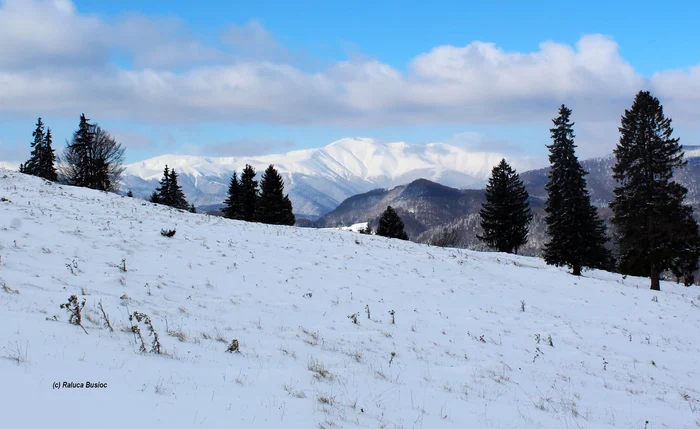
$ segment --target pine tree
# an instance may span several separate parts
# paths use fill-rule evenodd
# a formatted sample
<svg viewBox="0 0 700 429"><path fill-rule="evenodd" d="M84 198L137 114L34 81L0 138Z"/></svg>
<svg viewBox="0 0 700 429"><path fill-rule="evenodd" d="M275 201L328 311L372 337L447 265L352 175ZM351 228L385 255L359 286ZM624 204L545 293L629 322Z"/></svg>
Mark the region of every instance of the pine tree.
<svg viewBox="0 0 700 429"><path fill-rule="evenodd" d="M256 172L252 166L246 164L241 176L240 187L240 206L241 220L252 222L256 220L256 208L259 196L258 183L255 179Z"/></svg>
<svg viewBox="0 0 700 429"><path fill-rule="evenodd" d="M240 185L237 176L237 174L234 170L230 183L228 191L228 197L224 202L224 206L221 210L226 218L233 219L242 219L240 188Z"/></svg>
<svg viewBox="0 0 700 429"><path fill-rule="evenodd" d="M30 175L39 176L40 168L40 161L42 154L43 146L45 138L44 124L40 116L37 121L36 128L32 135L34 139L31 143L32 150L29 158L23 165L21 172Z"/></svg>
<svg viewBox="0 0 700 429"><path fill-rule="evenodd" d="M60 172L61 180L67 184L116 193L124 169L123 164L125 149L106 131L95 124L90 124L89 120L82 113L78 129L74 133L63 154L60 165Z"/></svg>
<svg viewBox="0 0 700 429"><path fill-rule="evenodd" d="M295 218L292 212L292 206L288 196L284 195L284 185L283 180L273 165L269 165L262 176L260 184L260 194L256 209L256 221L267 224L284 225L294 225Z"/></svg>
<svg viewBox="0 0 700 429"><path fill-rule="evenodd" d="M172 206L172 201L170 198L171 193L170 188L170 171L167 165L164 168L163 176L159 183L160 185L154 192L151 196L151 202L165 205Z"/></svg>
<svg viewBox="0 0 700 429"><path fill-rule="evenodd" d="M403 240L408 240L409 238L404 230L404 224L395 210L389 205L380 218L379 225L376 231L376 235L391 238L395 238Z"/></svg>
<svg viewBox="0 0 700 429"><path fill-rule="evenodd" d="M168 191L167 198L170 203L169 205L175 208L186 210L190 210L190 205L187 201L181 186L178 185L177 174L174 168L170 172Z"/></svg>
<svg viewBox="0 0 700 429"><path fill-rule="evenodd" d="M674 170L684 167L687 162L678 138L672 138L671 119L665 117L659 100L647 91L639 91L631 107L621 119L620 140L615 150L616 162L613 168L613 176L618 183L614 191L614 201L610 204L620 256L618 269L624 274L649 276L651 290L660 290L660 275L668 269L689 279L697 269L700 252L700 240L697 223L693 218L693 209L684 203L687 189L673 180Z"/></svg>
<svg viewBox="0 0 700 429"><path fill-rule="evenodd" d="M150 201L156 203L184 210L190 210L194 207L188 203L181 186L178 185L177 174L174 169L170 169L167 165L164 168L163 177L160 182L160 186L156 190L151 196Z"/></svg>
<svg viewBox="0 0 700 429"><path fill-rule="evenodd" d="M486 200L482 205L480 212L481 219L480 223L483 230L483 235L477 235L478 239L486 243L489 247L494 248L501 252L516 253L521 246L526 243L532 216L528 201L529 196L519 176L503 158L493 169L486 188Z"/></svg>
<svg viewBox="0 0 700 429"><path fill-rule="evenodd" d="M67 142L67 146L62 157L61 170L62 180L70 185L88 187L92 182L90 178L90 172L92 168L91 161L89 154L91 145L94 138L94 128L84 114L81 114L78 130L75 131L71 141Z"/></svg>
<svg viewBox="0 0 700 429"><path fill-rule="evenodd" d="M547 264L558 266L567 266L573 270L572 274L579 276L583 267L598 268L609 268L611 261L610 252L604 247L606 240L604 224L597 214L596 208L591 204L590 196L586 187L585 172L575 154L574 134L573 127L574 123L570 122L571 111L563 104L559 110L559 116L553 120L554 126L550 131L553 143L548 145L551 170L548 175L549 180L545 187L548 197L545 207L547 230L550 240L545 246L544 257Z"/></svg>
<svg viewBox="0 0 700 429"><path fill-rule="evenodd" d="M133 194L132 190L128 190L127 194L126 195L126 196L131 198L132 197L135 195Z"/></svg>
<svg viewBox="0 0 700 429"><path fill-rule="evenodd" d="M39 159L39 176L47 180L54 182L58 180L58 176L55 164L56 160L55 151L52 146L53 143L51 129L47 127L47 129L42 146L41 155Z"/></svg>
<svg viewBox="0 0 700 429"><path fill-rule="evenodd" d="M192 205L191 203L189 210L189 212L193 213L197 213L196 208L193 203Z"/></svg>

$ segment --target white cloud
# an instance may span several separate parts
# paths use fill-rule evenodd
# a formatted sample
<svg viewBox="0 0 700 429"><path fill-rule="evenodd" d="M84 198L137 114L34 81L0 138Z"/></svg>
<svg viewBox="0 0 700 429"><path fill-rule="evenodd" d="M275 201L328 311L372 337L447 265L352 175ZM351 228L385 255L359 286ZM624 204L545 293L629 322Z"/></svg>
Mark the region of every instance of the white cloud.
<svg viewBox="0 0 700 429"><path fill-rule="evenodd" d="M617 120L639 89L650 88L669 101L673 115L675 106L700 104L700 73L697 67L679 71L662 71L647 80L620 56L616 42L602 35L584 35L574 47L550 41L542 43L536 52L508 52L490 43L474 42L464 46L439 46L414 58L405 73L376 59L358 58L334 64L322 71L311 73L294 66L288 52L257 20L227 29L221 39L236 52L230 53L199 44L183 23L176 19L155 19L139 15L122 16L111 22L79 13L68 0L8 0L0 5L0 40L11 42L0 44L0 112L11 113L72 115L84 111L98 119L102 117L132 119L148 122L190 122L217 121L298 125L389 126L424 124L549 123L561 102L570 105L578 122ZM126 70L109 63L109 59L116 52L128 54L134 67Z"/></svg>
<svg viewBox="0 0 700 429"><path fill-rule="evenodd" d="M223 32L221 36L222 42L234 49L238 55L249 58L262 59L278 61L289 61L291 57L289 50L277 41L274 37L258 20L253 19L242 25L232 25Z"/></svg>

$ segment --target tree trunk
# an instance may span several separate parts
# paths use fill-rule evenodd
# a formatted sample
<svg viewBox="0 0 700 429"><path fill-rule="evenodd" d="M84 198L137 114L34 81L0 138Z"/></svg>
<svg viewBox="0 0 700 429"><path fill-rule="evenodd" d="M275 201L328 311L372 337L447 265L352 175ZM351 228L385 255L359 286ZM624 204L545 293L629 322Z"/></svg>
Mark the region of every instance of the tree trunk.
<svg viewBox="0 0 700 429"><path fill-rule="evenodd" d="M581 274L581 268L580 264L576 263L574 264L573 265L573 270L572 274L576 276L580 276Z"/></svg>
<svg viewBox="0 0 700 429"><path fill-rule="evenodd" d="M652 269L650 276L651 280L651 285L650 289L653 290L660 291L660 284L659 273Z"/></svg>

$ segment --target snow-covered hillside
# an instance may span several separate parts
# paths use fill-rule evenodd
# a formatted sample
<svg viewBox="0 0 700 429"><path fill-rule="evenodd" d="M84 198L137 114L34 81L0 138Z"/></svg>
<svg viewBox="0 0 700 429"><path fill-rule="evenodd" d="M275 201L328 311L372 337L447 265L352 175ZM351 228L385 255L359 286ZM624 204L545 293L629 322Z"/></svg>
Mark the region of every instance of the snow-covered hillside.
<svg viewBox="0 0 700 429"><path fill-rule="evenodd" d="M664 282L661 293L648 291L648 280L594 271L577 278L534 258L437 248L346 231L266 226L183 212L135 199L59 185L7 171L0 171L0 356L0 427L123 428L130 427L295 428L695 428L700 426L700 290ZM150 353L153 338L144 322L139 324L148 352L141 354L128 314L147 313L159 338L163 354ZM84 304L81 327L69 324L69 313L60 307L73 294ZM104 383L105 387L53 389L64 382ZM232 340L238 339L241 353L225 352ZM177 229L172 239L160 235L160 229ZM105 327L100 303L115 331Z"/></svg>
<svg viewBox="0 0 700 429"><path fill-rule="evenodd" d="M198 206L221 203L224 199L233 170L240 172L246 164L252 164L260 174L269 164L274 164L283 177L296 213L300 215L319 216L336 208L338 204L348 197L374 189L402 185L419 178L425 178L450 186L461 188L483 187L493 167L504 155L495 153L469 152L457 147L441 143L422 145L411 145L404 143L379 143L371 139L347 138L335 142L323 148L294 151L285 154L256 157L218 158L180 155L163 155L126 166L124 185L143 197L151 194L160 179L165 165L175 168L189 200ZM520 170L543 166L537 160L525 157L514 159L508 157Z"/></svg>

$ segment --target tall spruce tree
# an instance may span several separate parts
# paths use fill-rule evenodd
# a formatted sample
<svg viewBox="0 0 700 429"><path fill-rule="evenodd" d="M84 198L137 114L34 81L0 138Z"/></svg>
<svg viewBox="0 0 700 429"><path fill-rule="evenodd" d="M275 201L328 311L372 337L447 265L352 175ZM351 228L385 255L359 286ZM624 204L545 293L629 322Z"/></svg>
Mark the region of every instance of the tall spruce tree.
<svg viewBox="0 0 700 429"><path fill-rule="evenodd" d="M97 125L92 123L82 113L78 129L74 133L71 141L67 142L67 146L61 158L60 169L61 180L70 185L80 186L103 191L116 192L124 170L123 163L125 149L106 131Z"/></svg>
<svg viewBox="0 0 700 429"><path fill-rule="evenodd" d="M606 240L604 224L597 214L597 210L591 203L585 180L587 173L580 164L575 153L573 124L570 120L571 110L561 104L558 117L552 120L554 125L550 130L553 143L548 146L551 169L547 176L549 180L545 187L548 197L545 207L547 230L550 241L545 244L544 257L547 264L558 266L567 266L572 269L572 274L579 276L583 267L598 268L609 268L611 263L611 254L605 247Z"/></svg>
<svg viewBox="0 0 700 429"><path fill-rule="evenodd" d="M92 168L91 161L89 154L91 145L94 138L94 128L85 114L81 114L78 128L74 133L72 139L67 144L61 160L60 175L63 181L70 185L87 187L91 183L90 172Z"/></svg>
<svg viewBox="0 0 700 429"><path fill-rule="evenodd" d="M295 218L292 212L291 202L284 193L284 186L283 179L273 165L269 165L261 177L260 186L260 194L256 210L256 221L267 224L284 225L294 225Z"/></svg>
<svg viewBox="0 0 700 429"><path fill-rule="evenodd" d="M233 219L242 219L240 187L236 172L234 171L229 185L227 198L224 202L224 206L221 210L226 218Z"/></svg>
<svg viewBox="0 0 700 429"><path fill-rule="evenodd" d="M240 198L241 220L252 222L256 220L256 209L259 196L258 183L255 179L256 172L252 166L246 164L241 176L240 187Z"/></svg>
<svg viewBox="0 0 700 429"><path fill-rule="evenodd" d="M182 188L178 183L178 176L174 168L170 172L169 184L168 191L168 199L170 203L169 205L172 207L184 210L190 210L190 205L186 199L184 192L183 193Z"/></svg>
<svg viewBox="0 0 700 429"><path fill-rule="evenodd" d="M163 177L160 182L160 185L151 196L150 201L172 207L184 210L191 210L193 206L188 203L180 185L179 187L177 173L166 165L164 169Z"/></svg>
<svg viewBox="0 0 700 429"><path fill-rule="evenodd" d="M51 129L47 128L42 147L41 156L39 160L39 176L47 180L54 182L58 180L58 173L55 165L56 159L55 151L53 148L53 143Z"/></svg>
<svg viewBox="0 0 700 429"><path fill-rule="evenodd" d="M403 222L395 210L389 205L382 214L379 221L379 225L376 231L376 235L391 238L395 238L403 240L408 240L409 238L407 234L404 230L404 224Z"/></svg>
<svg viewBox="0 0 700 429"><path fill-rule="evenodd" d="M651 290L660 290L660 278L663 271L670 270L689 279L697 269L700 252L700 240L697 223L693 218L693 208L683 203L688 190L673 180L674 170L684 167L687 162L678 138L672 138L671 118L665 118L661 102L648 91L639 91L630 109L625 111L621 121L619 142L615 150L616 162L613 168L613 176L618 183L614 191L614 201L609 205L613 211L613 223L620 255L618 267L621 273L650 277Z"/></svg>
<svg viewBox="0 0 700 429"><path fill-rule="evenodd" d="M44 133L44 124L41 118L38 118L35 131L33 133L34 138L31 144L32 150L29 160L20 166L20 172L37 176L52 181L58 180L55 164L56 159L54 150L52 146L52 137L51 130L47 129Z"/></svg>
<svg viewBox="0 0 700 429"><path fill-rule="evenodd" d="M170 170L168 166L169 165L165 165L162 179L160 180L159 185L151 196L150 201L156 203L171 206L172 202L170 198L171 193L170 188Z"/></svg>
<svg viewBox="0 0 700 429"><path fill-rule="evenodd" d="M30 154L30 158L23 164L21 171L22 173L36 176L39 176L40 168L40 161L42 154L45 137L44 124L40 116L37 121L36 127L32 134L33 140L31 143L32 150Z"/></svg>
<svg viewBox="0 0 700 429"><path fill-rule="evenodd" d="M481 219L480 223L483 230L483 235L477 235L478 239L484 242L488 246L501 252L516 253L520 247L526 243L532 216L528 200L529 196L519 176L503 158L493 169L486 188L486 200L482 205L480 212Z"/></svg>

